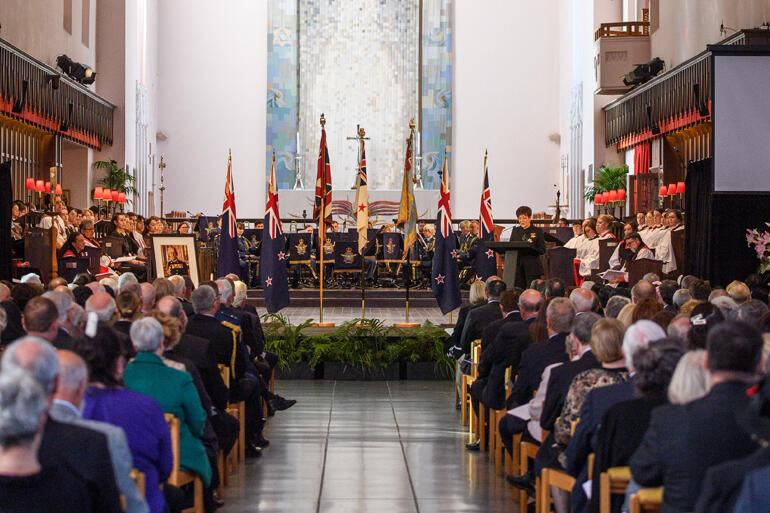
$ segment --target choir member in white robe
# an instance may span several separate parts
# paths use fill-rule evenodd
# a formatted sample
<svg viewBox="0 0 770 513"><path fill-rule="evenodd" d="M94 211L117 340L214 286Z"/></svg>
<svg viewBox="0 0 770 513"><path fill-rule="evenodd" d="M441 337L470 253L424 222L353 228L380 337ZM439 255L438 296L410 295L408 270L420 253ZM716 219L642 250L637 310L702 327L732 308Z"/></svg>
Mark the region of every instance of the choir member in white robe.
<svg viewBox="0 0 770 513"><path fill-rule="evenodd" d="M583 232L586 238L585 242L578 248L576 258L580 260L580 265L579 274L584 277L591 274L592 269L598 269L599 263L599 239L596 230L596 222L590 218L583 221Z"/></svg>

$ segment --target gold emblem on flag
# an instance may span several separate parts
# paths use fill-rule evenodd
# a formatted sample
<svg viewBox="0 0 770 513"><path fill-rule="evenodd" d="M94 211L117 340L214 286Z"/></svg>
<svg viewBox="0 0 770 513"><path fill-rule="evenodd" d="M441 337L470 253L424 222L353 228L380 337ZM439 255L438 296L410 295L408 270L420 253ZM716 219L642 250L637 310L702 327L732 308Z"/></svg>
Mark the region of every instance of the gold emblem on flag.
<svg viewBox="0 0 770 513"><path fill-rule="evenodd" d="M347 247L345 252L342 255L342 256L344 263L348 264L352 264L356 255L353 252L351 247Z"/></svg>
<svg viewBox="0 0 770 513"><path fill-rule="evenodd" d="M303 256L306 254L307 250L307 246L302 238L301 240L300 238L299 242L295 247L296 250L298 255Z"/></svg>

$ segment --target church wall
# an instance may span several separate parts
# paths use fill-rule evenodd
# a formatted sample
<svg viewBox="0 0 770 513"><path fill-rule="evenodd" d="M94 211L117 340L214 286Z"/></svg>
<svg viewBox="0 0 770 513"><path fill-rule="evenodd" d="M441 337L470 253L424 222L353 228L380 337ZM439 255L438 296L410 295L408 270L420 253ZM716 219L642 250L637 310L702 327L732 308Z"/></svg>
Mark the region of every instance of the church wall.
<svg viewBox="0 0 770 513"><path fill-rule="evenodd" d="M489 149L489 179L492 192L493 215L497 218L513 218L517 207L522 204L530 205L535 212L542 211L555 200L555 186L560 180L559 155L559 40L555 34L559 25L559 11L557 2L511 2L507 0L489 0L481 10L476 2L456 2L454 15L455 39L453 159L450 170L453 194L453 217L478 217L482 180L484 150Z"/></svg>
<svg viewBox="0 0 770 513"><path fill-rule="evenodd" d="M3 0L0 4L0 21L2 25L1 37L37 59L56 69L56 57L62 54L66 54L75 61L94 67L95 61L95 52L96 0L71 0L71 10L69 26L71 31L65 30L65 17L64 6L68 3L62 0ZM87 34L88 45L83 44L83 22L86 18L89 23ZM89 7L89 15L83 16L83 6Z"/></svg>
<svg viewBox="0 0 770 513"><path fill-rule="evenodd" d="M228 147L232 149L232 166L238 217L260 217L264 215L265 175L265 153L267 42L267 3L242 0L214 3L203 0L163 0L158 6L158 75L157 128L168 140L158 142L156 166L160 155L166 155L166 174L165 210L188 210L214 214L221 213L226 173Z"/></svg>
<svg viewBox="0 0 770 513"><path fill-rule="evenodd" d="M745 28L754 28L770 20L770 0L714 0L707 2L687 1L650 0L651 18L651 37L652 57L658 56L665 61L667 70L706 50L706 45L715 43L738 30ZM725 37L720 34L720 26L723 22L728 31Z"/></svg>

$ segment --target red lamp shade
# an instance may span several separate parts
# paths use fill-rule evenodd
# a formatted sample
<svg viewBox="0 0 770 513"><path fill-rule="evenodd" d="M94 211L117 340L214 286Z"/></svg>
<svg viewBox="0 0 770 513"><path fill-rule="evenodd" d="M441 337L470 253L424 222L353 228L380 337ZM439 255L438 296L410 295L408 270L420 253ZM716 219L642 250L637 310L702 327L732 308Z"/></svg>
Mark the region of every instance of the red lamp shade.
<svg viewBox="0 0 770 513"><path fill-rule="evenodd" d="M55 189L55 195L62 195L62 188L61 184L56 184Z"/></svg>
<svg viewBox="0 0 770 513"><path fill-rule="evenodd" d="M51 191L51 185L50 181L46 181L45 184L45 191L46 193L50 193Z"/></svg>
<svg viewBox="0 0 770 513"><path fill-rule="evenodd" d="M606 191L602 193L602 203L607 203L609 200L609 193L610 192Z"/></svg>
<svg viewBox="0 0 770 513"><path fill-rule="evenodd" d="M110 201L113 199L112 198L111 190L107 188L104 189L103 190L102 199L106 201Z"/></svg>
<svg viewBox="0 0 770 513"><path fill-rule="evenodd" d="M672 195L676 194L677 190L677 188L676 184L672 184L674 183L668 185L668 195Z"/></svg>
<svg viewBox="0 0 770 513"><path fill-rule="evenodd" d="M678 182L676 188L676 193L681 194L683 194L685 191L685 182Z"/></svg>
<svg viewBox="0 0 770 513"><path fill-rule="evenodd" d="M42 193L45 189L43 180L37 180L35 183L35 191L38 192Z"/></svg>
<svg viewBox="0 0 770 513"><path fill-rule="evenodd" d="M116 201L117 202L119 198L119 191L115 190L113 190L111 194L111 197L112 201Z"/></svg>
<svg viewBox="0 0 770 513"><path fill-rule="evenodd" d="M611 190L609 193L609 201L612 202L617 201L618 199L618 191L616 190Z"/></svg>
<svg viewBox="0 0 770 513"><path fill-rule="evenodd" d="M601 204L602 202L602 195L603 194L599 193L594 196L594 204L597 205Z"/></svg>
<svg viewBox="0 0 770 513"><path fill-rule="evenodd" d="M26 177L26 182L25 189L27 190L34 191L35 189L35 179L31 177L27 178Z"/></svg>
<svg viewBox="0 0 770 513"><path fill-rule="evenodd" d="M97 186L94 190L93 197L94 200L101 200L103 195L103 189L101 186Z"/></svg>
<svg viewBox="0 0 770 513"><path fill-rule="evenodd" d="M618 200L621 201L625 201L626 197L626 190L624 189L618 189L617 194L618 192Z"/></svg>
<svg viewBox="0 0 770 513"><path fill-rule="evenodd" d="M659 192L659 196L664 197L667 195L667 188L665 185L661 185Z"/></svg>
<svg viewBox="0 0 770 513"><path fill-rule="evenodd" d="M118 202L121 203L126 203L126 195L124 192L120 192L118 196Z"/></svg>

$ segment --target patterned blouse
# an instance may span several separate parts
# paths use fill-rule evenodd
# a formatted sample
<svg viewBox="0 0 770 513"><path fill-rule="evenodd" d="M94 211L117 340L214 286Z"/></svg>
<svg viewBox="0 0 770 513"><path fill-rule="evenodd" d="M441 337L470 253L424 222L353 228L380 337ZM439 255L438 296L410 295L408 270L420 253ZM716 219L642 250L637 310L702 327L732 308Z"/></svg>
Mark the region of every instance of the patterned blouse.
<svg viewBox="0 0 770 513"><path fill-rule="evenodd" d="M596 368L583 371L572 380L560 417L555 421L554 432L555 440L562 445L567 445L571 438L571 423L579 418L580 411L589 392L593 389L625 382L629 376L626 368L609 369L601 368Z"/></svg>

